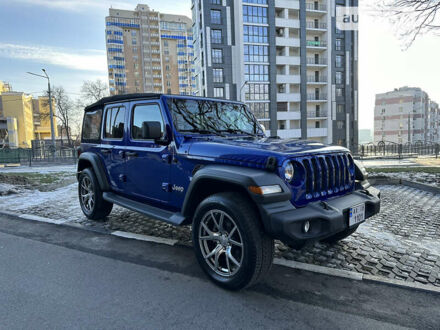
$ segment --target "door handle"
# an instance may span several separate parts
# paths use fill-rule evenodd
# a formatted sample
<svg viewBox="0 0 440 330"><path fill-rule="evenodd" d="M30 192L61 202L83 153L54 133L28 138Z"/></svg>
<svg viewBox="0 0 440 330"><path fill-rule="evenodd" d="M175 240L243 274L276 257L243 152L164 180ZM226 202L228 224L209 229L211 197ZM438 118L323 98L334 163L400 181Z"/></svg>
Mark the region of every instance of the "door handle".
<svg viewBox="0 0 440 330"><path fill-rule="evenodd" d="M128 152L128 151L125 153L127 157L137 157L137 153L135 152Z"/></svg>
<svg viewBox="0 0 440 330"><path fill-rule="evenodd" d="M112 150L106 149L100 149L101 153L105 154L109 154L111 151Z"/></svg>

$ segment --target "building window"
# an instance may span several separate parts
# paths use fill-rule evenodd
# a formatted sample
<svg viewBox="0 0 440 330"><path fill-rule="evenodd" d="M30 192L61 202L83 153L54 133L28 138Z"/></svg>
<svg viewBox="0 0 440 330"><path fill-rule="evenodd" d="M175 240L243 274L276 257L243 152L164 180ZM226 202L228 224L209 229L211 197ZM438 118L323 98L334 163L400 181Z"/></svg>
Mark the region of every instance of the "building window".
<svg viewBox="0 0 440 330"><path fill-rule="evenodd" d="M222 30L214 29L212 30L211 31L211 42L214 43L218 44L222 43Z"/></svg>
<svg viewBox="0 0 440 330"><path fill-rule="evenodd" d="M338 68L342 68L343 66L343 56L339 55L336 55L336 67Z"/></svg>
<svg viewBox="0 0 440 330"><path fill-rule="evenodd" d="M268 46L252 45L244 45L244 61L247 62L268 62Z"/></svg>
<svg viewBox="0 0 440 330"><path fill-rule="evenodd" d="M335 50L337 51L341 51L342 49L342 39L336 39L335 44Z"/></svg>
<svg viewBox="0 0 440 330"><path fill-rule="evenodd" d="M214 24L221 24L221 11L219 10L211 10L210 13L211 19L211 23Z"/></svg>
<svg viewBox="0 0 440 330"><path fill-rule="evenodd" d="M317 121L315 123L315 128L320 128L320 123L321 122Z"/></svg>
<svg viewBox="0 0 440 330"><path fill-rule="evenodd" d="M167 89L167 94L171 94L172 92L170 88Z"/></svg>
<svg viewBox="0 0 440 330"><path fill-rule="evenodd" d="M344 105L342 104L338 104L337 107L337 113L344 113Z"/></svg>
<svg viewBox="0 0 440 330"><path fill-rule="evenodd" d="M210 2L211 4L220 5L222 0L210 0Z"/></svg>
<svg viewBox="0 0 440 330"><path fill-rule="evenodd" d="M218 83L222 83L223 81L223 69L213 69L213 82Z"/></svg>
<svg viewBox="0 0 440 330"><path fill-rule="evenodd" d="M255 26L251 26L245 25L243 26L244 36L244 42L253 43L268 43L268 31L267 27Z"/></svg>
<svg viewBox="0 0 440 330"><path fill-rule="evenodd" d="M259 7L253 6L243 5L243 22L248 23L268 24L267 23L267 8L263 7Z"/></svg>
<svg viewBox="0 0 440 330"><path fill-rule="evenodd" d="M224 96L224 88L219 87L215 87L213 91L214 91L214 97L223 98Z"/></svg>
<svg viewBox="0 0 440 330"><path fill-rule="evenodd" d="M336 88L336 97L343 97L344 95L344 89L342 88Z"/></svg>
<svg viewBox="0 0 440 330"><path fill-rule="evenodd" d="M166 65L165 68L166 71L170 71L170 66L168 65Z"/></svg>
<svg viewBox="0 0 440 330"><path fill-rule="evenodd" d="M344 129L344 122L342 121L337 121L336 125L338 129Z"/></svg>
<svg viewBox="0 0 440 330"><path fill-rule="evenodd" d="M269 66L267 65L250 65L246 64L245 67L245 80L248 81L269 81Z"/></svg>
<svg viewBox="0 0 440 330"><path fill-rule="evenodd" d="M263 4L267 5L267 0L243 0L243 3L248 3L259 4Z"/></svg>
<svg viewBox="0 0 440 330"><path fill-rule="evenodd" d="M215 64L219 64L223 63L223 50L221 49L212 49L212 62Z"/></svg>
<svg viewBox="0 0 440 330"><path fill-rule="evenodd" d="M269 103L266 103L259 102L255 103L249 103L249 108L258 120L259 119L269 119Z"/></svg>
<svg viewBox="0 0 440 330"><path fill-rule="evenodd" d="M246 84L244 89L245 93L245 100L250 101L252 101L257 100L255 101L264 100L269 100L269 84Z"/></svg>
<svg viewBox="0 0 440 330"><path fill-rule="evenodd" d="M336 72L336 84L343 84L343 73L341 72Z"/></svg>

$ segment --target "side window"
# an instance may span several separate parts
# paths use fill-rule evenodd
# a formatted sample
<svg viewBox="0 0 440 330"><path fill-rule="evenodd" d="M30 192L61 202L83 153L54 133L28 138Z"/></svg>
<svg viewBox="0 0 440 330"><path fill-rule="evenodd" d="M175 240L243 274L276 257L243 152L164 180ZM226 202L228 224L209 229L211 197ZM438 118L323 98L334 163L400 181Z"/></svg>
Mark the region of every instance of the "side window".
<svg viewBox="0 0 440 330"><path fill-rule="evenodd" d="M131 134L133 139L138 140L142 140L142 128L143 122L151 121L155 121L161 123L161 131L163 137L164 127L163 118L161 112L160 106L156 103L152 103L150 104L137 105L133 110Z"/></svg>
<svg viewBox="0 0 440 330"><path fill-rule="evenodd" d="M100 131L102 116L102 109L88 112L87 111L84 115L82 133L82 140L85 141L95 141L99 140L100 136Z"/></svg>
<svg viewBox="0 0 440 330"><path fill-rule="evenodd" d="M108 108L106 112L105 120L104 133L104 137L108 139L122 139L124 133L125 111L125 107L115 107L113 108Z"/></svg>

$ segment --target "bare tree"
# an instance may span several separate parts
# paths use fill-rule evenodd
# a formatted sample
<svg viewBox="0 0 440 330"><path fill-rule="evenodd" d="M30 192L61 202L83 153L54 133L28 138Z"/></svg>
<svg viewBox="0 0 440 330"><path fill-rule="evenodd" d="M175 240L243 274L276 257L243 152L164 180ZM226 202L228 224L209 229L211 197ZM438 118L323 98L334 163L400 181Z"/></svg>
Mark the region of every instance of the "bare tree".
<svg viewBox="0 0 440 330"><path fill-rule="evenodd" d="M382 15L388 17L391 23L395 26L402 41L405 49L408 49L420 35L432 32L440 32L440 19L438 15L440 8L440 0L385 0L378 3L377 6L381 14Z"/></svg>
<svg viewBox="0 0 440 330"><path fill-rule="evenodd" d="M109 95L108 88L107 84L98 78L97 80L93 81L84 81L82 86L81 89L81 95L83 99L84 102L88 103L92 103L97 101L104 97Z"/></svg>
<svg viewBox="0 0 440 330"><path fill-rule="evenodd" d="M71 100L62 86L54 86L51 91L55 106L54 117L56 117L60 123L61 129L60 135L63 136L63 132L67 139L68 146L72 146L72 125L75 125L75 123L79 122L79 110L75 103ZM49 114L45 112L44 114L40 114L41 118L48 118Z"/></svg>

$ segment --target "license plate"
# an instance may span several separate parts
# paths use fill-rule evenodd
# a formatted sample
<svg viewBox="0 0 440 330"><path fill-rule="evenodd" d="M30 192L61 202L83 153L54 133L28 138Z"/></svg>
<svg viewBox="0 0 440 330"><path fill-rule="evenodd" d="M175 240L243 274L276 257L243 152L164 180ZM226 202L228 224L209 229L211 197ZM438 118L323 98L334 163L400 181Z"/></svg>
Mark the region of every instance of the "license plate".
<svg viewBox="0 0 440 330"><path fill-rule="evenodd" d="M360 204L350 208L349 213L349 225L350 227L360 223L364 221L365 219L365 204Z"/></svg>

